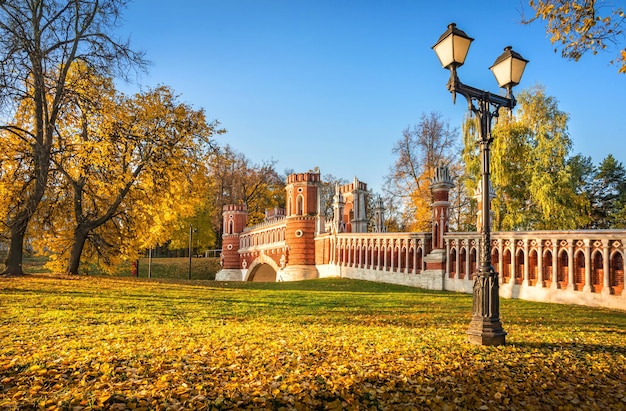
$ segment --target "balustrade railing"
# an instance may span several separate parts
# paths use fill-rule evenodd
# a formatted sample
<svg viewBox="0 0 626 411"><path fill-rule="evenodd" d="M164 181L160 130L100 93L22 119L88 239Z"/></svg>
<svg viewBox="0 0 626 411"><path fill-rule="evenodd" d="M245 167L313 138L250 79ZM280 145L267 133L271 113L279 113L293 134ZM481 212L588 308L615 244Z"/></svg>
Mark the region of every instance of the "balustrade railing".
<svg viewBox="0 0 626 411"><path fill-rule="evenodd" d="M491 250L492 264L500 276L501 284L557 289L564 289L585 292L621 295L624 287L624 261L626 230L582 230L572 231L494 232L491 237ZM447 259L446 266L447 278L459 280L471 280L480 263L477 258L480 254L480 235L473 233L459 233L449 232L445 236Z"/></svg>
<svg viewBox="0 0 626 411"><path fill-rule="evenodd" d="M335 235L329 236L329 244L328 263L336 265L363 269L410 273L419 274L424 268L424 257L429 252L431 233L342 233Z"/></svg>
<svg viewBox="0 0 626 411"><path fill-rule="evenodd" d="M283 217L267 222L263 222L254 226L246 227L240 237L240 250L258 247L265 248L285 241L285 218Z"/></svg>

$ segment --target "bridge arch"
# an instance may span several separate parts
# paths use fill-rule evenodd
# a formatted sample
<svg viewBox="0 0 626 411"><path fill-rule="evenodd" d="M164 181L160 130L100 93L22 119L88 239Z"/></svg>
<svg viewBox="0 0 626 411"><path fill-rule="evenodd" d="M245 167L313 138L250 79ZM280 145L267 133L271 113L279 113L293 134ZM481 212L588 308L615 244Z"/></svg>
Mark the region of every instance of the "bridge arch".
<svg viewBox="0 0 626 411"><path fill-rule="evenodd" d="M250 265L244 281L257 282L277 282L277 274L279 267L273 259L264 254L260 254Z"/></svg>

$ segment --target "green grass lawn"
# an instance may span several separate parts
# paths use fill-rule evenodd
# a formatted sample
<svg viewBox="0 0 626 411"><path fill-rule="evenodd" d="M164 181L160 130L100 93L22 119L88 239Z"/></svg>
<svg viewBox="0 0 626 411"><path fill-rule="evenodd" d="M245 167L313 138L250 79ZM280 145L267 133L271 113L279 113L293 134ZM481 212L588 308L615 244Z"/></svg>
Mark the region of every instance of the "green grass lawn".
<svg viewBox="0 0 626 411"><path fill-rule="evenodd" d="M501 301L502 317L508 344L499 348L468 345L465 334L471 314L471 295L426 291L393 285L335 279L316 280L293 283L219 283L208 281L155 280L128 278L35 275L0 279L0 409L163 409L337 409L374 410L439 409L443 410L626 409L626 317L625 312L506 299Z"/></svg>
<svg viewBox="0 0 626 411"><path fill-rule="evenodd" d="M148 278L148 277L162 279L187 279L189 276L189 257L184 257L180 258L154 258L150 261L147 257L139 259L139 269L138 271L139 277ZM216 274L221 268L219 262L219 258L191 258L191 276L192 280L214 280ZM130 264L127 264L118 271L117 276L131 276Z"/></svg>
<svg viewBox="0 0 626 411"><path fill-rule="evenodd" d="M189 278L189 257L179 257L177 258L152 258L151 261L147 258L139 258L139 277L159 279L179 279L183 280ZM192 280L214 280L216 274L221 268L218 258L192 258L191 265L191 276ZM24 257L23 264L23 269L26 274L49 274L50 270L45 267L48 260L47 256L40 256L27 253ZM98 275L107 275L103 270L94 265L83 263L80 268L80 274L89 276ZM131 262L126 262L117 268L113 276L124 277L131 277ZM6 253L0 252L0 260L6 258Z"/></svg>

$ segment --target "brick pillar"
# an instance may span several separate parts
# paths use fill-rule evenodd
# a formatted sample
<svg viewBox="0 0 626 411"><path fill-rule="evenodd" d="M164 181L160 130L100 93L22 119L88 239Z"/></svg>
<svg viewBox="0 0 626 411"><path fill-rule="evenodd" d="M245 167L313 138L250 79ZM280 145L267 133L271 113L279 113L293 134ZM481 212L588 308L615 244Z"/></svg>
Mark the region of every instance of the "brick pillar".
<svg viewBox="0 0 626 411"><path fill-rule="evenodd" d="M447 275L446 270L446 264L447 256L444 235L448 232L449 226L449 190L454 186L447 167L442 166L436 168L433 178L431 180L431 189L433 198L432 211L432 234L431 249L428 255L424 256L425 270L419 275L426 280L428 284L427 288L434 289L444 289Z"/></svg>
<svg viewBox="0 0 626 411"><path fill-rule="evenodd" d="M439 167L435 170L435 174L431 181L431 189L433 198L432 211L433 215L432 234L432 249L445 249L444 234L448 232L449 226L449 209L450 205L449 198L449 191L454 186L447 167Z"/></svg>
<svg viewBox="0 0 626 411"><path fill-rule="evenodd" d="M216 280L221 281L243 281L242 277L241 264L239 252L240 244L240 235L243 231L246 225L247 215L247 209L245 205L241 204L224 205L223 212L223 225L221 261L222 268L216 275Z"/></svg>

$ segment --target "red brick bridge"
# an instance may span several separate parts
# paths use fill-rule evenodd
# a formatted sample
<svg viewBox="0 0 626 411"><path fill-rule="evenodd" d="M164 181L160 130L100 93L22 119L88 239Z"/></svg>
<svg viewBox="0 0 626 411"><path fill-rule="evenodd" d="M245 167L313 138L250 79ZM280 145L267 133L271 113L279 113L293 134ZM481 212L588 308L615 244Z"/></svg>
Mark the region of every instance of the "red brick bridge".
<svg viewBox="0 0 626 411"><path fill-rule="evenodd" d="M387 233L384 226L384 210L381 201L376 203L371 223L366 217L367 185L355 178L352 183L336 187L333 202L333 217L327 220L320 212L320 171L291 174L286 179L287 208L267 210L265 222L246 228L247 211L245 205L226 205L223 211L223 226L222 270L216 275L219 281L292 281L328 277L341 277L407 285L437 290L447 290L471 293L474 273L478 270L480 250L480 235L476 233L448 232L448 192L453 185L447 169L438 168L431 183L433 194L433 221L431 233ZM540 301L570 303L626 309L626 296L624 289L624 244L626 240L626 230L582 230L566 231L493 232L491 238L492 264L500 276L500 296Z"/></svg>

